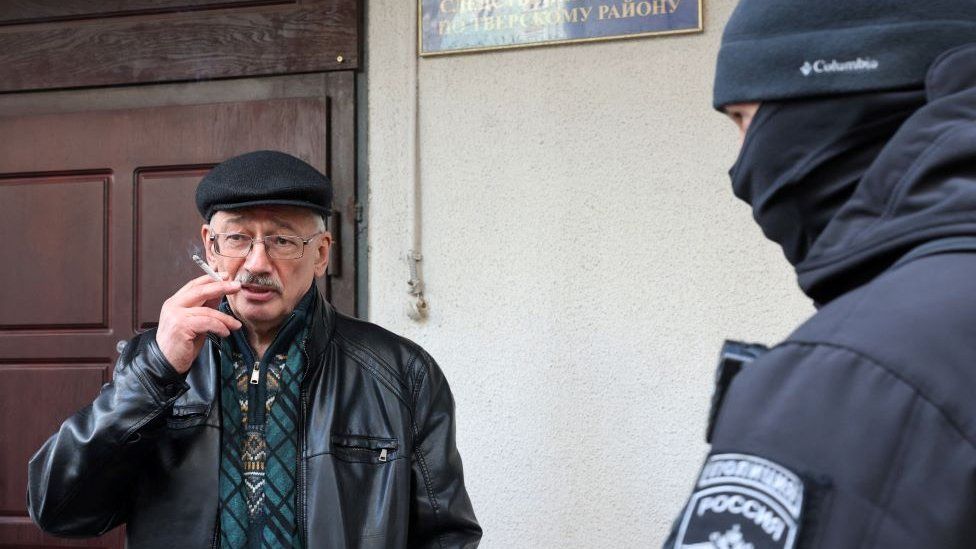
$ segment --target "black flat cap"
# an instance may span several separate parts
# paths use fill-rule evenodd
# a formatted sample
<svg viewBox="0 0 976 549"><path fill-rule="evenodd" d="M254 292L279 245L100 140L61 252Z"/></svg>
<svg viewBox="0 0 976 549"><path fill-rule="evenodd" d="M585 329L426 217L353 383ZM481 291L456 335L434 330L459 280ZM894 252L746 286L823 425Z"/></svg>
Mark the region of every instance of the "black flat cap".
<svg viewBox="0 0 976 549"><path fill-rule="evenodd" d="M196 193L196 204L199 212L209 222L215 212L264 205L289 205L309 208L324 216L331 212L332 186L328 178L306 162L283 152L265 150L248 153L228 159L214 167L199 183Z"/></svg>

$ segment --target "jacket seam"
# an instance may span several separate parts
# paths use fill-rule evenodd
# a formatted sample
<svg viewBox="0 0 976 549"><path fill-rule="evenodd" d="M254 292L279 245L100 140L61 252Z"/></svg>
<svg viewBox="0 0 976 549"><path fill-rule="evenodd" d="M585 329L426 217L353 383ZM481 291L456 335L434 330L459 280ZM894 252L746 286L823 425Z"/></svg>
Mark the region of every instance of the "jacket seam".
<svg viewBox="0 0 976 549"><path fill-rule="evenodd" d="M123 444L127 441L130 435L143 427L155 418L159 417L163 410L159 409L147 415L126 431L120 442Z"/></svg>
<svg viewBox="0 0 976 549"><path fill-rule="evenodd" d="M179 398L178 396L170 399L165 399L152 380L148 378L148 374L134 363L130 363L125 370L129 370L134 374L141 384L149 393L157 407L126 430L121 439L117 443L119 446L125 444L131 434L136 431L161 414L165 408ZM143 348L146 353L154 355L156 358L160 358L161 353L148 343ZM166 366L171 368L167 361Z"/></svg>
<svg viewBox="0 0 976 549"><path fill-rule="evenodd" d="M145 349L156 359L162 362L164 369L168 369L177 375L177 381L170 385L164 386L175 386L179 384L183 390L181 394L187 389L186 382L165 357L162 352L155 343L155 340L151 340L145 345ZM141 369L132 365L132 369L136 372L141 382L153 393L158 404L164 407L178 399L180 395L169 398L165 398L166 396L154 382L146 377L146 372L140 372Z"/></svg>
<svg viewBox="0 0 976 549"><path fill-rule="evenodd" d="M427 376L427 369L426 365L422 368L418 368L417 372L412 381L413 386L411 393L411 406L414 407L414 417L416 414L415 407L416 407L420 390ZM413 356L408 365L408 372L412 371L421 353L419 349Z"/></svg>
<svg viewBox="0 0 976 549"><path fill-rule="evenodd" d="M915 394L907 421L907 428L900 430L899 436L898 447L895 460L887 472L884 483L879 494L876 516L871 522L865 532L862 546L869 546L875 543L889 504L894 496L896 486L906 462L908 451L910 447L908 433L915 430L915 422L919 409L919 394Z"/></svg>
<svg viewBox="0 0 976 549"><path fill-rule="evenodd" d="M377 371L375 366L368 363L360 357L353 353L347 353L350 358L357 363L373 377L383 385L388 388L405 407L410 408L409 403L407 403L399 389L395 387L381 375ZM359 350L363 349L338 332L336 332L336 339L340 339ZM367 352L375 361L378 358Z"/></svg>
<svg viewBox="0 0 976 549"><path fill-rule="evenodd" d="M934 402L921 388L898 372L871 356L861 351L840 343L797 340L791 340L778 344L774 349L791 345L811 347L819 346L833 348L845 351L861 357L866 361L881 369L908 387L923 401L937 411L951 428L969 445L970 449L976 451L976 444L946 410Z"/></svg>
<svg viewBox="0 0 976 549"><path fill-rule="evenodd" d="M150 394L157 405L163 402L162 396L154 385L146 376L145 372L140 371L140 368L130 365L129 368L140 382L140 383Z"/></svg>
<svg viewBox="0 0 976 549"><path fill-rule="evenodd" d="M440 519L439 512L440 510L433 495L433 490L430 478L429 470L422 452L415 446L414 453L418 459L424 479L428 499L431 506L435 521L438 525L438 532L440 529ZM443 548L443 543L442 534L438 533L437 538L439 547Z"/></svg>
<svg viewBox="0 0 976 549"><path fill-rule="evenodd" d="M436 502L433 492L429 469L422 451L419 447L419 442L421 439L420 430L415 420L417 414L411 413L411 423L414 433L414 437L413 454L417 457L423 476L428 499L434 516L434 520L440 527L440 522L439 507ZM438 533L437 538L438 546L443 549L444 546L443 541L442 534ZM416 392L419 394L420 385L418 384Z"/></svg>
<svg viewBox="0 0 976 549"><path fill-rule="evenodd" d="M164 399L162 394L157 391L157 388L153 382L147 379L145 372L140 371L141 369L132 363L129 369L134 373L141 383L151 394L157 407L152 411L137 422L125 432L119 443L123 444L127 441L131 434L140 429L154 419L160 416L167 406L168 406L180 397L175 397L168 399ZM153 353L155 352L150 345L146 345L147 352Z"/></svg>
<svg viewBox="0 0 976 549"><path fill-rule="evenodd" d="M337 331L336 335L345 341L350 345L355 347L373 359L377 364L377 365L385 370L398 382L406 388L407 384L404 380L401 372L396 368L392 367L389 363L378 356L369 348L353 340L341 332Z"/></svg>

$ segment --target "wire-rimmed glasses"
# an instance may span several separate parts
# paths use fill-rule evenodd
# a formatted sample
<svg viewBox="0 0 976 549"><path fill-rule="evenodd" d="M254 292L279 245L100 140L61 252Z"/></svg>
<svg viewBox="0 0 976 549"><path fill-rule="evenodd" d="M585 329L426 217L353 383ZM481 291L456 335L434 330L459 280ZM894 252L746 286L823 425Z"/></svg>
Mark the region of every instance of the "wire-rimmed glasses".
<svg viewBox="0 0 976 549"><path fill-rule="evenodd" d="M247 234L237 233L220 233L212 234L209 238L213 245L213 251L219 255L232 258L243 258L248 256L256 241L262 242L269 257L275 259L297 259L303 257L305 246L313 239L323 233L318 232L306 237L294 235L269 235L256 239Z"/></svg>

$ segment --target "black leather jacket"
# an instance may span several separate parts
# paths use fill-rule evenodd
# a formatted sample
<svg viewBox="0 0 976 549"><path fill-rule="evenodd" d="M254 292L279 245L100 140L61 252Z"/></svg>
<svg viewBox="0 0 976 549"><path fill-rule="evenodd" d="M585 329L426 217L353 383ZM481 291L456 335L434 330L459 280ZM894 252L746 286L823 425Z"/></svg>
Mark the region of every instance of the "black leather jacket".
<svg viewBox="0 0 976 549"><path fill-rule="evenodd" d="M299 528L307 548L478 547L481 532L464 485L461 460L455 445L453 398L445 377L429 355L416 345L377 326L338 314L329 304L318 299L304 349L307 368L302 386L301 461L298 466ZM28 495L30 516L47 533L69 536L96 536L125 523L128 545L137 548L204 548L216 546L220 428L218 347L209 340L184 379L167 363L150 331L133 339L119 358L112 382L105 385L94 402L67 419L30 461Z"/></svg>

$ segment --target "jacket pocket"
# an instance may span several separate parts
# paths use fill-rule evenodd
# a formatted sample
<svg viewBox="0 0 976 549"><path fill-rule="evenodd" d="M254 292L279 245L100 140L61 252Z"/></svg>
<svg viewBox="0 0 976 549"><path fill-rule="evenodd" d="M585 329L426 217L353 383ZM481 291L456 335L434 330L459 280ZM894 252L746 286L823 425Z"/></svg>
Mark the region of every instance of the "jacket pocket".
<svg viewBox="0 0 976 549"><path fill-rule="evenodd" d="M383 464L396 459L398 451L398 441L394 438L385 438L361 435L341 434L333 434L331 438L332 454L337 459L348 462Z"/></svg>
<svg viewBox="0 0 976 549"><path fill-rule="evenodd" d="M173 429L181 429L198 426L204 423L208 418L210 411L210 406L203 404L193 404L191 405L174 405L166 416L166 423L168 428Z"/></svg>

